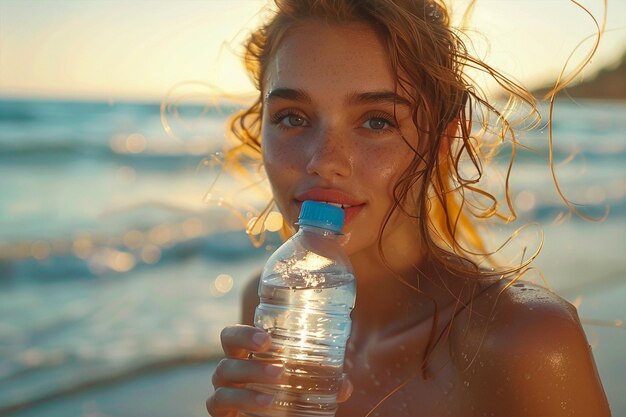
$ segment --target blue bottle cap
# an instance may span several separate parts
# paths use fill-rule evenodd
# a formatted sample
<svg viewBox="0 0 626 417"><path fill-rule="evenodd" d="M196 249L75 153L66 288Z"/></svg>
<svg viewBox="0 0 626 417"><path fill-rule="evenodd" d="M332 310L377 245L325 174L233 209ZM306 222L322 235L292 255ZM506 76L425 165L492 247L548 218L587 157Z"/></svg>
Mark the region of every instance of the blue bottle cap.
<svg viewBox="0 0 626 417"><path fill-rule="evenodd" d="M319 227L338 233L340 233L345 217L343 209L332 205L316 201L307 200L303 202L298 221L298 225L305 225Z"/></svg>

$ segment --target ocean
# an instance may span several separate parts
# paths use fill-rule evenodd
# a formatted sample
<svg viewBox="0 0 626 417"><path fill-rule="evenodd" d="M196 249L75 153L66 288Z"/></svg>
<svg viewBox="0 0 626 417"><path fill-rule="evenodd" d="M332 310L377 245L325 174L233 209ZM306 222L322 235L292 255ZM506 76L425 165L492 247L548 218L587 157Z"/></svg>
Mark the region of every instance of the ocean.
<svg viewBox="0 0 626 417"><path fill-rule="evenodd" d="M273 232L260 247L255 247L241 227L264 205L264 197L219 170L227 116L236 108L232 105L204 107L190 105L166 112L170 136L162 123L159 103L22 100L1 99L0 108L0 415L19 417L50 416L205 416L204 401L211 391L211 370L220 355L219 334L222 327L239 321L238 299L242 288L280 241ZM512 189L521 224L535 224L529 240L543 230L545 244L535 263L553 289L578 306L614 415L626 415L626 399L622 398L626 372L625 350L626 248L626 102L558 101L554 118L556 172L561 188L584 214L600 217L608 206L608 216L602 221L588 221L570 213L556 192L547 165L547 131L544 127L521 135L520 141L534 150L520 149L512 175ZM496 164L502 169L507 161L503 156ZM500 235L513 230L503 226Z"/></svg>

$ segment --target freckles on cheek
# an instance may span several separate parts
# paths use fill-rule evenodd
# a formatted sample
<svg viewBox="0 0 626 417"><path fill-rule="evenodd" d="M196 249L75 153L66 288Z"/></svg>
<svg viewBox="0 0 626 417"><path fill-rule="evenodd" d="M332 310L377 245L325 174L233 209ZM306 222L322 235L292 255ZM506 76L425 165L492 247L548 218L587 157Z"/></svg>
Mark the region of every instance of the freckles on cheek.
<svg viewBox="0 0 626 417"><path fill-rule="evenodd" d="M407 154L400 151L388 152L381 151L373 154L368 160L366 166L368 166L374 178L377 178L379 182L395 182L410 164L410 159L407 158Z"/></svg>
<svg viewBox="0 0 626 417"><path fill-rule="evenodd" d="M290 157L291 153L283 148L271 147L265 151L264 157L265 161L269 163L282 166L285 168L293 164L291 162L293 158Z"/></svg>
<svg viewBox="0 0 626 417"><path fill-rule="evenodd" d="M295 171L299 165L298 159L290 146L279 146L266 144L263 148L263 161L266 169L270 174L273 172L279 175L288 172Z"/></svg>

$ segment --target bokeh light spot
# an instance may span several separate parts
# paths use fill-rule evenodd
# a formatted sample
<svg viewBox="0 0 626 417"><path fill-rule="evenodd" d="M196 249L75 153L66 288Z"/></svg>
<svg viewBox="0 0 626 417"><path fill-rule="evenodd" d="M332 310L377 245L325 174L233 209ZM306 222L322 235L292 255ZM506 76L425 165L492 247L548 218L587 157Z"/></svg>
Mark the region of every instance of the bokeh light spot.
<svg viewBox="0 0 626 417"><path fill-rule="evenodd" d="M127 272L131 270L135 266L136 262L135 263L135 258L132 254L124 252L116 252L111 258L111 265L110 263L111 268L117 272Z"/></svg>
<svg viewBox="0 0 626 417"><path fill-rule="evenodd" d="M233 279L230 275L226 274L221 274L216 277L214 284L215 289L219 295L223 295L227 293L232 289L233 285Z"/></svg>
<svg viewBox="0 0 626 417"><path fill-rule="evenodd" d="M140 134L135 133L130 135L126 138L126 148L129 153L137 154L143 152L146 148L146 140L144 136Z"/></svg>
<svg viewBox="0 0 626 417"><path fill-rule="evenodd" d="M281 213L274 211L270 212L265 221L265 227L268 231L275 232L281 229L283 225L283 217Z"/></svg>
<svg viewBox="0 0 626 417"><path fill-rule="evenodd" d="M78 257L82 259L86 259L92 254L94 247L92 240L86 237L81 237L73 241L72 247L73 253Z"/></svg>
<svg viewBox="0 0 626 417"><path fill-rule="evenodd" d="M144 234L138 230L131 230L126 232L123 237L123 241L125 246L131 249L135 249L141 247L144 242Z"/></svg>
<svg viewBox="0 0 626 417"><path fill-rule="evenodd" d="M149 240L152 244L159 245L164 245L170 242L172 238L172 234L169 225L163 224L164 225L159 225L151 229L149 233Z"/></svg>
<svg viewBox="0 0 626 417"><path fill-rule="evenodd" d="M141 252L141 260L148 264L155 264L160 260L161 256L161 250L157 246L153 245L146 245Z"/></svg>
<svg viewBox="0 0 626 417"><path fill-rule="evenodd" d="M263 222L259 221L258 217L254 217L249 220L246 228L246 232L249 234L254 235L258 235L262 233L263 231Z"/></svg>

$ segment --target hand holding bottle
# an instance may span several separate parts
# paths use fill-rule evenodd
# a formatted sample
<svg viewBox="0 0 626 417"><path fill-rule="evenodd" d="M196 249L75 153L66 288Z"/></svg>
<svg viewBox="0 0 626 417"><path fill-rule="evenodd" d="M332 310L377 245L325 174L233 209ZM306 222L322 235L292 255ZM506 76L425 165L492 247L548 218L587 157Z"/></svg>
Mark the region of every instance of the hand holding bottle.
<svg viewBox="0 0 626 417"><path fill-rule="evenodd" d="M252 326L239 325L225 327L221 334L221 343L226 358L219 363L215 370L212 380L215 392L206 401L207 410L212 417L235 417L240 413L256 413L270 410L273 396L244 388L248 384L252 383L269 384L280 384L283 370L281 364L270 364L254 360L248 360L250 353L267 352L271 346L271 338L267 333ZM352 385L344 375L338 397L338 402L343 402L348 399L352 391Z"/></svg>

